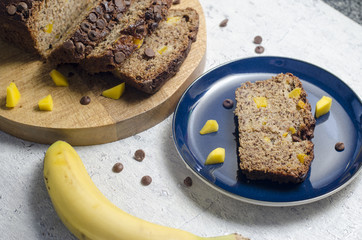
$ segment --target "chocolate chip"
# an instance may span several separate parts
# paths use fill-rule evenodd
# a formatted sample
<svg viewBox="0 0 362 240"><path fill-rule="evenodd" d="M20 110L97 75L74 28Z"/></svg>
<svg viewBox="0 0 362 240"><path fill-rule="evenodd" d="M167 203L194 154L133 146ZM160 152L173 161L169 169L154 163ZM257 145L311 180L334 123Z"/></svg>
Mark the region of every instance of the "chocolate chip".
<svg viewBox="0 0 362 240"><path fill-rule="evenodd" d="M83 43L81 42L77 42L75 45L77 53L81 54L84 53L85 49L85 47Z"/></svg>
<svg viewBox="0 0 362 240"><path fill-rule="evenodd" d="M98 31L92 30L88 32L88 36L91 41L96 41L98 39L99 35L97 32Z"/></svg>
<svg viewBox="0 0 362 240"><path fill-rule="evenodd" d="M234 104L233 100L229 99L225 99L223 102L223 107L225 107L227 109L231 109L232 108Z"/></svg>
<svg viewBox="0 0 362 240"><path fill-rule="evenodd" d="M158 22L162 20L162 16L161 13L157 12L155 15L154 19L157 23Z"/></svg>
<svg viewBox="0 0 362 240"><path fill-rule="evenodd" d="M145 12L145 20L148 20L152 19L152 13L148 12Z"/></svg>
<svg viewBox="0 0 362 240"><path fill-rule="evenodd" d="M255 52L259 54L263 53L264 51L264 47L262 46L258 46L255 48Z"/></svg>
<svg viewBox="0 0 362 240"><path fill-rule="evenodd" d="M97 15L96 14L92 12L93 13L90 13L88 18L90 22L91 21L93 23L97 21Z"/></svg>
<svg viewBox="0 0 362 240"><path fill-rule="evenodd" d="M86 55L90 54L93 49L93 47L89 45L85 47L85 53Z"/></svg>
<svg viewBox="0 0 362 240"><path fill-rule="evenodd" d="M80 103L83 105L87 105L91 102L91 98L88 96L84 96L80 99Z"/></svg>
<svg viewBox="0 0 362 240"><path fill-rule="evenodd" d="M122 52L118 52L114 54L114 61L119 64L123 62L124 61L126 57L124 53Z"/></svg>
<svg viewBox="0 0 362 240"><path fill-rule="evenodd" d="M185 186L190 187L191 187L193 182L191 178L192 177L186 177L184 180L184 182Z"/></svg>
<svg viewBox="0 0 362 240"><path fill-rule="evenodd" d="M114 0L115 5L122 11L124 10L125 6L125 4L123 0Z"/></svg>
<svg viewBox="0 0 362 240"><path fill-rule="evenodd" d="M104 17L108 23L111 19L111 16L109 14L105 14Z"/></svg>
<svg viewBox="0 0 362 240"><path fill-rule="evenodd" d="M301 142L302 141L298 136L294 135L292 135L292 138L293 142Z"/></svg>
<svg viewBox="0 0 362 240"><path fill-rule="evenodd" d="M158 23L157 22L153 22L150 27L152 29L150 30L154 30L158 27Z"/></svg>
<svg viewBox="0 0 362 240"><path fill-rule="evenodd" d="M146 30L144 25L141 25L136 28L136 33L144 33L145 31Z"/></svg>
<svg viewBox="0 0 362 240"><path fill-rule="evenodd" d="M97 28L102 29L106 26L106 24L104 20L103 19L99 19L99 21L98 19L96 23L97 27Z"/></svg>
<svg viewBox="0 0 362 240"><path fill-rule="evenodd" d="M141 180L142 185L147 186L151 184L152 180L152 178L150 176L146 175L147 176L143 176Z"/></svg>
<svg viewBox="0 0 362 240"><path fill-rule="evenodd" d="M174 0L173 2L173 6L174 5L180 4L181 1L179 0Z"/></svg>
<svg viewBox="0 0 362 240"><path fill-rule="evenodd" d="M255 36L253 42L253 43L258 44L260 44L262 41L262 37L260 36Z"/></svg>
<svg viewBox="0 0 362 240"><path fill-rule="evenodd" d="M101 15L103 14L103 11L101 7L99 6L96 7L96 12Z"/></svg>
<svg viewBox="0 0 362 240"><path fill-rule="evenodd" d="M81 28L84 32L88 33L88 31L89 31L91 27L89 23L85 21L81 23Z"/></svg>
<svg viewBox="0 0 362 240"><path fill-rule="evenodd" d="M335 145L335 150L339 151L343 151L345 148L344 143L342 142L337 142Z"/></svg>
<svg viewBox="0 0 362 240"><path fill-rule="evenodd" d="M20 2L17 7L17 10L20 12L24 13L28 11L28 7L27 3L23 2Z"/></svg>
<svg viewBox="0 0 362 240"><path fill-rule="evenodd" d="M228 19L224 19L224 20L220 22L219 26L222 27L226 27L228 22Z"/></svg>
<svg viewBox="0 0 362 240"><path fill-rule="evenodd" d="M137 149L139 150L135 151L134 155L134 159L138 161L143 161L143 160L145 157L145 152L141 149Z"/></svg>
<svg viewBox="0 0 362 240"><path fill-rule="evenodd" d="M152 48L147 48L144 50L144 55L145 53L146 57L150 58L154 58L155 57L155 53Z"/></svg>
<svg viewBox="0 0 362 240"><path fill-rule="evenodd" d="M124 168L122 163L118 162L117 163L116 162L112 168L112 171L116 173L118 173L122 171L123 169Z"/></svg>
<svg viewBox="0 0 362 240"><path fill-rule="evenodd" d="M15 5L11 4L12 5L8 5L6 8L7 13L10 15L14 15L16 13L17 9Z"/></svg>
<svg viewBox="0 0 362 240"><path fill-rule="evenodd" d="M63 43L64 48L67 49L73 49L74 48L74 44L72 40L69 39Z"/></svg>

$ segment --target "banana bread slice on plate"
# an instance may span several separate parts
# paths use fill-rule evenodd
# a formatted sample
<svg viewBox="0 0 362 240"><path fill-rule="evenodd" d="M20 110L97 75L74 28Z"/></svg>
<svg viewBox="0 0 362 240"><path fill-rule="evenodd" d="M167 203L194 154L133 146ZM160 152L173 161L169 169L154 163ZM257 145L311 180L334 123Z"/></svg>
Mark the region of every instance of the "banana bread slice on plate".
<svg viewBox="0 0 362 240"><path fill-rule="evenodd" d="M86 71L90 73L105 72L114 70L138 48L142 45L144 37L152 32L157 28L160 21L165 19L172 2L171 0L141 0L139 1L133 1L129 9L129 10L116 26L109 36L97 46L95 47L93 51L89 54L81 61L81 65Z"/></svg>
<svg viewBox="0 0 362 240"><path fill-rule="evenodd" d="M307 95L300 80L295 76L290 73L285 74L280 74L267 80L261 81L243 83L235 92L236 106L234 113L237 119L238 131L238 156L240 161L239 165L242 173L249 179L254 180L270 180L282 183L297 183L305 180L314 156L314 146L312 141L315 124L315 120L311 111L311 107L306 97Z"/></svg>
<svg viewBox="0 0 362 240"><path fill-rule="evenodd" d="M66 32L85 10L100 0L54 0L50 1L40 0L2 0L0 3L0 37L9 42L13 43L29 52L36 53L44 58L46 58L53 47L60 43L61 36Z"/></svg>
<svg viewBox="0 0 362 240"><path fill-rule="evenodd" d="M184 9L170 9L167 20L161 22L156 30L151 35L146 37L142 46L133 53L129 58L125 60L123 64L113 72L117 76L123 80L128 84L144 92L151 94L159 90L163 84L177 73L181 65L187 56L190 50L192 42L196 40L199 22L199 17L197 11L191 8Z"/></svg>

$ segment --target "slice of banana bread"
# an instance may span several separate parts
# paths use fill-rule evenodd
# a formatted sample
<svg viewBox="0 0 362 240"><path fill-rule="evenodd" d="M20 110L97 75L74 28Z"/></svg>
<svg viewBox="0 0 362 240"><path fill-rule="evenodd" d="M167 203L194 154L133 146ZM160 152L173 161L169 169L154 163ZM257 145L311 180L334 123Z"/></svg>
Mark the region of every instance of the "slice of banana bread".
<svg viewBox="0 0 362 240"><path fill-rule="evenodd" d="M94 50L93 49L109 35L113 31L117 31L117 25L122 24L124 21L125 16L131 4L130 0L101 0L95 5L86 11L86 14L75 21L71 28L64 34L60 40L61 44L55 48L49 56L49 60L54 63L78 63ZM149 0L144 0L139 2L151 1ZM135 0L131 3L134 4Z"/></svg>
<svg viewBox="0 0 362 240"><path fill-rule="evenodd" d="M86 9L99 0L54 0L50 1L42 0L0 0L0 37L9 42L13 43L22 48L33 53L36 53L46 59L50 49L57 45L61 37L71 26L74 21L79 18L79 15Z"/></svg>
<svg viewBox="0 0 362 240"><path fill-rule="evenodd" d="M97 46L95 48L86 58L82 60L81 65L86 71L90 73L105 72L114 70L138 48L142 45L143 39L144 37L152 32L157 28L160 21L165 19L172 2L171 0L142 0L140 1L134 1L125 16L106 39Z"/></svg>
<svg viewBox="0 0 362 240"><path fill-rule="evenodd" d="M234 113L237 119L239 139L238 156L240 161L239 165L242 173L249 179L256 180L270 180L282 183L297 183L305 180L314 156L314 146L311 141L314 132L315 120L311 112L311 107L306 97L307 95L300 80L295 76L290 73L280 74L270 79L253 83L248 82L241 85L235 92L236 97L236 107Z"/></svg>
<svg viewBox="0 0 362 240"><path fill-rule="evenodd" d="M144 92L151 94L159 90L162 85L169 79L177 73L181 65L188 54L191 47L191 43L196 40L196 36L198 31L199 21L198 13L192 8L172 10L170 10L167 20L160 22L159 26L151 35L146 37L142 46L133 53L129 58L125 60L123 64L113 72L117 76L123 80L128 84Z"/></svg>

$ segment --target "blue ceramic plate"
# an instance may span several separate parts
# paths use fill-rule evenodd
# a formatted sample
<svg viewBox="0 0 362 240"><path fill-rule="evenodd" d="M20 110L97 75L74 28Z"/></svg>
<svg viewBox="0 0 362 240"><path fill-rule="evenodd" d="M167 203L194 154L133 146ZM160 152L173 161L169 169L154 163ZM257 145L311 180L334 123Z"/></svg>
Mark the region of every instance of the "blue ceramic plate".
<svg viewBox="0 0 362 240"><path fill-rule="evenodd" d="M298 205L315 201L331 195L350 183L361 169L362 159L362 124L362 107L360 98L342 81L330 73L318 67L305 62L293 59L278 57L257 57L233 61L220 66L206 73L200 77L185 91L176 108L173 120L173 136L175 144L180 155L187 165L203 180L222 192L241 200L251 203L270 206L287 206ZM333 101L331 111L317 120L313 141L315 145L315 155L309 174L304 182L296 185L283 185L267 182L247 182L238 171L236 142L234 134L235 128L233 113L234 108L226 109L221 105L226 98L235 99L234 92L242 83L248 81L265 80L277 74L289 72L300 78L306 91L314 114L316 102L324 95L332 97ZM221 164L204 166L204 162L208 154L217 147L223 147L226 151L225 163ZM205 135L198 133L208 119L215 119L219 124L219 132ZM344 142L345 150L341 152L337 152L334 147L337 142Z"/></svg>

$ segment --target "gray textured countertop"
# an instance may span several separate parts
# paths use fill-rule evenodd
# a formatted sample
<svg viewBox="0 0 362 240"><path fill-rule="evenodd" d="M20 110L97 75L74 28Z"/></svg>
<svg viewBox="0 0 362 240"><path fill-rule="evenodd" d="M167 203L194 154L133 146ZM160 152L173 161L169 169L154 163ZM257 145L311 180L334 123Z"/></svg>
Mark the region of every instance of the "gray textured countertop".
<svg viewBox="0 0 362 240"><path fill-rule="evenodd" d="M102 192L115 204L122 209L138 217L160 224L189 231L201 236L213 236L236 232L255 240L294 239L292 240L317 239L337 240L341 239L356 240L362 237L362 175L357 176L352 183L333 195L318 201L304 205L289 207L267 207L250 204L229 197L208 186L191 172L179 157L172 140L172 115L156 126L132 137L111 143L93 146L76 147L92 179ZM362 49L362 26L353 21L320 0L260 0L238 1L200 0L206 17L207 35L206 71L222 63L236 59L257 56L255 52L254 36L261 34L265 51L261 56L279 56L299 59L316 65L332 73L349 85L362 98L361 69ZM0 239L9 240L25 239L29 240L44 239L75 239L59 219L52 205L44 185L42 174L44 153L50 146L24 141L0 131ZM133 152L141 147L147 153L144 162L138 162L133 159ZM113 164L119 161L123 163L125 169L117 175L111 171ZM140 178L145 175L151 175L154 181L147 187L140 185ZM193 180L192 187L187 187L182 183L186 176L191 176ZM227 26L221 29L218 24L225 18L229 19Z"/></svg>
<svg viewBox="0 0 362 240"><path fill-rule="evenodd" d="M360 24L362 24L362 1L360 0L322 0L348 17Z"/></svg>

